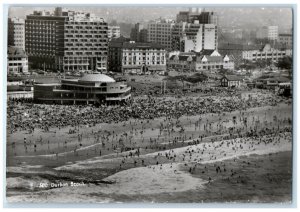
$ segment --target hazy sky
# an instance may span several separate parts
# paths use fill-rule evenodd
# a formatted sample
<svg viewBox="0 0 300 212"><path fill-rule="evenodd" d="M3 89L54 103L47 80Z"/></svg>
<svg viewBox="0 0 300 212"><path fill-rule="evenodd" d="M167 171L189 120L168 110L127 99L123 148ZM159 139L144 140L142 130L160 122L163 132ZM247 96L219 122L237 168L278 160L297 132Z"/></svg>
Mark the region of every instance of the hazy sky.
<svg viewBox="0 0 300 212"><path fill-rule="evenodd" d="M219 25L225 27L235 26L243 28L246 27L259 27L265 25L278 25L280 29L291 28L292 24L292 8L283 8L267 7L263 8L259 7L245 7L241 8L235 7L217 7L215 8L205 8L205 10L217 12L219 20ZM179 11L188 10L188 7L179 7L175 5L165 6L146 6L124 6L102 7L101 5L92 7L86 6L67 7L64 4L64 7L72 10L77 10L95 13L109 22L113 20L120 22L136 23L137 22L145 22L159 18L170 18L175 19L176 15ZM26 15L31 14L33 10L46 10L53 11L55 7L33 7L28 6L24 7L11 7L9 10L9 16L11 17L15 16L25 18Z"/></svg>

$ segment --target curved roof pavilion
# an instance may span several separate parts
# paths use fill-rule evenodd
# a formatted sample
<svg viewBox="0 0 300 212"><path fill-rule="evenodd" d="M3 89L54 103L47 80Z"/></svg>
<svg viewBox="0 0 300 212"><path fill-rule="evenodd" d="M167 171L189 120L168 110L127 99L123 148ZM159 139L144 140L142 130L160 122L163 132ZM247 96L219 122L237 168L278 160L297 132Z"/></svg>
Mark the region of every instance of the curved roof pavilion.
<svg viewBox="0 0 300 212"><path fill-rule="evenodd" d="M78 78L78 82L117 82L114 79L106 75L102 74L85 74L84 76L79 79Z"/></svg>

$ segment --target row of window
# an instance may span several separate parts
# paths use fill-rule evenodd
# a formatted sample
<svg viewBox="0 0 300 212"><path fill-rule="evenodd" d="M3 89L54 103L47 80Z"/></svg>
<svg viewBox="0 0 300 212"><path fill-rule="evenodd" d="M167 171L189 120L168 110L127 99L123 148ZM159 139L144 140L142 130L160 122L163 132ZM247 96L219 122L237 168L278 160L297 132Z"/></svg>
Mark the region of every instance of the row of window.
<svg viewBox="0 0 300 212"><path fill-rule="evenodd" d="M67 24L69 26L74 25L72 26L77 25L88 25L86 26L91 25L97 25L101 26L99 25L107 26L107 23L105 22L78 22L74 21L76 22L72 21L68 21Z"/></svg>
<svg viewBox="0 0 300 212"><path fill-rule="evenodd" d="M107 34L97 35L93 35L95 36L88 34L84 35L80 34L72 35L74 34L66 34L65 36L68 38L76 37L77 38L107 38Z"/></svg>
<svg viewBox="0 0 300 212"><path fill-rule="evenodd" d="M25 63L8 63L9 66L25 66L23 65L27 66L29 64L27 63L23 64Z"/></svg>
<svg viewBox="0 0 300 212"><path fill-rule="evenodd" d="M102 50L106 51L108 49L104 48L78 48L74 47L76 48L72 47L74 48L65 48L65 50L71 51L69 50L78 51L97 51Z"/></svg>
<svg viewBox="0 0 300 212"><path fill-rule="evenodd" d="M105 52L84 52L86 53L80 52L65 52L66 57L67 56L78 55L107 55L107 52L103 51Z"/></svg>
<svg viewBox="0 0 300 212"><path fill-rule="evenodd" d="M101 30L96 30L98 31L94 30L87 31L85 30L66 30L63 32L68 33L85 34L91 33L91 34L95 33L93 34L100 34L98 33L103 34L107 34L107 31L103 30L99 31Z"/></svg>
<svg viewBox="0 0 300 212"><path fill-rule="evenodd" d="M100 43L102 43L100 42L107 43L107 39L88 39L90 40L86 42L93 42L91 43L95 42L96 44L96 42ZM72 39L68 38L70 39L64 39L65 42L82 42L82 40L80 39Z"/></svg>
<svg viewBox="0 0 300 212"><path fill-rule="evenodd" d="M143 62L135 62L127 61L123 61L122 65L142 65L146 63ZM151 61L153 62L148 62L145 64L150 65L163 65L166 64L162 61L156 61L158 62Z"/></svg>

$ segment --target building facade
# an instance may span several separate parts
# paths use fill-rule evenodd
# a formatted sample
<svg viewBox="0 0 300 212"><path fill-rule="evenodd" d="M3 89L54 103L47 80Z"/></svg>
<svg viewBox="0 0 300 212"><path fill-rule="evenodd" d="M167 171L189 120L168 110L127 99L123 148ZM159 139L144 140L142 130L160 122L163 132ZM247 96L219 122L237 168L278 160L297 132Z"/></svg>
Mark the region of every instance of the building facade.
<svg viewBox="0 0 300 212"><path fill-rule="evenodd" d="M35 11L32 15L28 15L25 21L25 47L29 57L29 62L34 66L45 69L52 69L62 71L83 71L87 70L102 71L106 71L107 67L108 38L107 33L108 27L106 22L102 19L92 14L72 11L64 11L60 8L56 8L54 14L49 14L49 12L43 12Z"/></svg>
<svg viewBox="0 0 300 212"><path fill-rule="evenodd" d="M278 62L278 60L287 56L292 56L292 49L278 49L272 48L270 44L266 44L262 49L256 50L244 51L242 52L242 56L244 60L249 60L254 62L260 60L269 60L273 62Z"/></svg>
<svg viewBox="0 0 300 212"><path fill-rule="evenodd" d="M135 27L131 29L130 35L130 39L133 41L139 42L140 38L140 33L143 28L144 30L144 26L142 24L138 23L137 23L133 26Z"/></svg>
<svg viewBox="0 0 300 212"><path fill-rule="evenodd" d="M260 39L264 39L266 38L270 40L277 40L278 38L278 26L265 26L257 30L256 35L257 38Z"/></svg>
<svg viewBox="0 0 300 212"><path fill-rule="evenodd" d="M220 81L221 81L221 86L224 87L240 87L241 85L242 80L240 79L241 78L235 75L226 75L228 76L223 76Z"/></svg>
<svg viewBox="0 0 300 212"><path fill-rule="evenodd" d="M153 21L148 24L148 42L156 43L161 45L168 50L171 50L172 48L172 42L171 38L173 26L175 25L174 21L166 20L156 20L158 21Z"/></svg>
<svg viewBox="0 0 300 212"><path fill-rule="evenodd" d="M28 57L25 52L22 48L12 47L8 47L8 53L7 64L8 68L7 72L8 74L21 73L27 73L28 71Z"/></svg>
<svg viewBox="0 0 300 212"><path fill-rule="evenodd" d="M181 11L177 14L176 19L176 23L183 22L193 23L194 21L198 21L202 24L212 24L217 25L218 23L218 18L216 13L215 12L211 12L205 11L200 8L189 8L189 10L187 11Z"/></svg>
<svg viewBox="0 0 300 212"><path fill-rule="evenodd" d="M109 41L114 38L119 38L120 36L120 26L108 26L108 39Z"/></svg>
<svg viewBox="0 0 300 212"><path fill-rule="evenodd" d="M218 52L223 55L232 55L232 56L234 59L235 64L239 64L243 62L243 52L246 51L251 51L255 50L260 49L264 46L260 45L247 45L243 44L227 43L223 43L218 45Z"/></svg>
<svg viewBox="0 0 300 212"><path fill-rule="evenodd" d="M192 53L180 53L176 55L173 55L168 59L167 64L167 69L171 71L172 70L174 70L180 72L195 72L196 70L196 58L197 58L196 54Z"/></svg>
<svg viewBox="0 0 300 212"><path fill-rule="evenodd" d="M8 21L8 46L13 46L25 50L25 23L24 19L16 18L9 18Z"/></svg>
<svg viewBox="0 0 300 212"><path fill-rule="evenodd" d="M109 47L109 70L112 71L126 73L140 73L150 71L166 71L166 51L163 46L153 43L137 43L133 41L129 42L110 42Z"/></svg>
<svg viewBox="0 0 300 212"><path fill-rule="evenodd" d="M173 70L181 72L187 72L212 71L224 69L231 70L235 69L234 68L234 62L232 58L230 56L226 55L223 56L219 54L216 50L204 50L199 53L181 53L175 54L170 57L168 61L167 66L169 70Z"/></svg>
<svg viewBox="0 0 300 212"><path fill-rule="evenodd" d="M292 47L293 43L293 38L292 34L287 34L288 33L284 34L279 34L278 39L279 43L280 43L286 46L291 47Z"/></svg>
<svg viewBox="0 0 300 212"><path fill-rule="evenodd" d="M213 50L217 49L218 43L217 26L213 24L199 24L199 21L195 21L194 23L186 23L182 22L180 23L176 23L172 32L172 48L174 51L178 50L184 52L190 52L192 51L199 52L204 49L209 50Z"/></svg>
<svg viewBox="0 0 300 212"><path fill-rule="evenodd" d="M102 74L87 74L82 77L78 79L63 79L61 83L47 84L35 84L33 97L35 102L40 103L44 103L69 104L116 104L125 103L131 99L131 87L127 86L126 82L122 81L118 82L112 78L106 75Z"/></svg>

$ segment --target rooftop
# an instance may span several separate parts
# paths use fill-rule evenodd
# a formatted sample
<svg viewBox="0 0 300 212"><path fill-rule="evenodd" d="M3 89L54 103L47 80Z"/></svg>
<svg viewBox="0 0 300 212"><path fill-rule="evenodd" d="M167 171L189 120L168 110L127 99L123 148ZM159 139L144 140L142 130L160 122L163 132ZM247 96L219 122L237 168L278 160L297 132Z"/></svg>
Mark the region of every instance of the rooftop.
<svg viewBox="0 0 300 212"><path fill-rule="evenodd" d="M239 76L233 75L225 75L224 77L228 79L230 81L241 81L241 78Z"/></svg>
<svg viewBox="0 0 300 212"><path fill-rule="evenodd" d="M114 40L110 42L109 46L112 47L117 47L121 48L121 47L125 49L163 49L165 48L161 45L156 43L151 43L133 42L129 42L123 39L118 39L120 40ZM121 41L124 40L124 42Z"/></svg>
<svg viewBox="0 0 300 212"><path fill-rule="evenodd" d="M27 57L27 56L24 50L20 48L14 47L10 46L12 47L8 47L8 53L7 51L8 57L21 58Z"/></svg>
<svg viewBox="0 0 300 212"><path fill-rule="evenodd" d="M112 78L106 75L102 74L85 74L84 76L79 79L78 80L78 81L91 82L114 82L116 81Z"/></svg>

